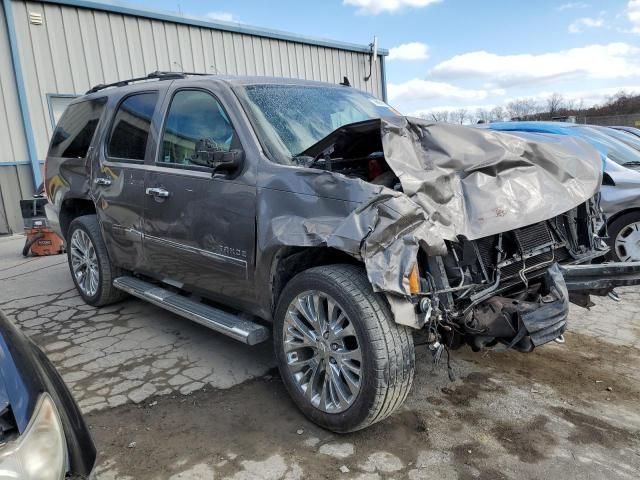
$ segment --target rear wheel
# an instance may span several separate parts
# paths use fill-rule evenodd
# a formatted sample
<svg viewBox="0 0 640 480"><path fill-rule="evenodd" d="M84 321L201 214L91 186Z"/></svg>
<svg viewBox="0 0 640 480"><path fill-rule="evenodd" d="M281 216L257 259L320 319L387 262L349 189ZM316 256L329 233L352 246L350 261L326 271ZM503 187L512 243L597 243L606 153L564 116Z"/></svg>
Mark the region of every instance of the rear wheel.
<svg viewBox="0 0 640 480"><path fill-rule="evenodd" d="M631 212L622 215L612 222L608 227L609 237L609 245L611 249L609 256L612 260L624 262L640 261L640 212Z"/></svg>
<svg viewBox="0 0 640 480"><path fill-rule="evenodd" d="M102 306L117 302L126 297L125 293L113 287L112 283L113 279L122 274L121 270L111 263L102 237L97 218L94 214L77 217L71 222L68 233L68 245L67 249L69 266L74 283L78 291L85 302L94 306Z"/></svg>
<svg viewBox="0 0 640 480"><path fill-rule="evenodd" d="M363 269L353 265L332 265L313 268L296 276L288 283L281 296L277 308L274 329L274 339L279 369L285 385L297 406L309 419L323 427L338 432L347 432L362 429L387 417L403 403L412 385L415 361L412 337L409 329L395 323L385 299L378 294L374 293Z"/></svg>

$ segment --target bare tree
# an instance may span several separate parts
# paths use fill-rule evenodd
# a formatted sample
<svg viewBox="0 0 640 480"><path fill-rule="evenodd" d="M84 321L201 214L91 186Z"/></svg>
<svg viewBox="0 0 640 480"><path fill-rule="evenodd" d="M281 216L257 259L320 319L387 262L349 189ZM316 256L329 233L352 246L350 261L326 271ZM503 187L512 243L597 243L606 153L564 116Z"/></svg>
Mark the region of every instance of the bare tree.
<svg viewBox="0 0 640 480"><path fill-rule="evenodd" d="M466 119L468 118L468 110L464 108L460 108L452 113L452 120L456 122L454 123L464 124Z"/></svg>
<svg viewBox="0 0 640 480"><path fill-rule="evenodd" d="M506 117L505 111L503 107L501 106L496 106L491 110L490 115L492 121L504 121Z"/></svg>
<svg viewBox="0 0 640 480"><path fill-rule="evenodd" d="M491 120L491 115L489 111L483 108L478 108L475 113L475 122L478 123L489 123Z"/></svg>
<svg viewBox="0 0 640 480"><path fill-rule="evenodd" d="M513 120L521 120L534 118L540 109L538 102L533 98L520 98L522 99L517 99L509 103L506 108L509 118Z"/></svg>
<svg viewBox="0 0 640 480"><path fill-rule="evenodd" d="M549 118L553 118L563 107L564 99L562 95L558 93L553 93L546 101L547 107L547 111Z"/></svg>
<svg viewBox="0 0 640 480"><path fill-rule="evenodd" d="M451 121L452 115L450 111L446 110L441 110L439 111L434 111L430 112L430 116L432 121L439 122L448 123Z"/></svg>

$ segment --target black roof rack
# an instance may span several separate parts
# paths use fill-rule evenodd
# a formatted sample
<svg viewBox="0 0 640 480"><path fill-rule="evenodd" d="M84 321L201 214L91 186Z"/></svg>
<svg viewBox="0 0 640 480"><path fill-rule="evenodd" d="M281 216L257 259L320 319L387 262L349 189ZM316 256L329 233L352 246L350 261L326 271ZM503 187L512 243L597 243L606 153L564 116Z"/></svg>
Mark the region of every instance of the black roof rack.
<svg viewBox="0 0 640 480"><path fill-rule="evenodd" d="M107 84L100 84L93 87L85 93L87 94L94 93L110 87L121 87L135 82L147 80L169 80L182 79L188 76L197 75L201 76L212 75L207 73L185 72L173 72L155 71L143 77L139 77Z"/></svg>

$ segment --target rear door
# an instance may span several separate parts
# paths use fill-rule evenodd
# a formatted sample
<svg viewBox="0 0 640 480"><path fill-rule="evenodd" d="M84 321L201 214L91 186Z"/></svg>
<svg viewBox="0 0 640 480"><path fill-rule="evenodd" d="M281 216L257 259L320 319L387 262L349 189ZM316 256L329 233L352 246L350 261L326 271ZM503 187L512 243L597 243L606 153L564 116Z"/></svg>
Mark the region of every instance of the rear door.
<svg viewBox="0 0 640 480"><path fill-rule="evenodd" d="M251 159L246 158L242 167L233 172L213 175L202 146L222 152L243 149L243 140L234 125L238 120L236 111L230 111L212 90L212 82L188 83L175 82L166 99L166 112L161 126L155 162L146 179L144 238L146 263L156 278L241 308L252 303L254 296L251 286L254 261L256 190Z"/></svg>
<svg viewBox="0 0 640 480"><path fill-rule="evenodd" d="M153 142L149 141L153 116L162 99L160 89L150 89L143 91L135 91L114 100L110 125L104 133L97 166L92 173L92 188L105 241L112 261L120 267L136 271L144 268L142 247L144 188L144 182L146 171L145 160L155 151L150 146Z"/></svg>

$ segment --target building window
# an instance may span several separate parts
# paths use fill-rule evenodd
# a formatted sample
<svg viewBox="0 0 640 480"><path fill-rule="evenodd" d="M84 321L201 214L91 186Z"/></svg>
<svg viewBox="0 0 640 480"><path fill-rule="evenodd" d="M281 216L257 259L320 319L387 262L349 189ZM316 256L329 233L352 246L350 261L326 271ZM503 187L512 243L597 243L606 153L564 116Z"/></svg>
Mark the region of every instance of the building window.
<svg viewBox="0 0 640 480"><path fill-rule="evenodd" d="M53 128L55 128L62 115L68 106L72 101L78 97L78 95L68 94L47 94L48 105L49 107L50 120Z"/></svg>

